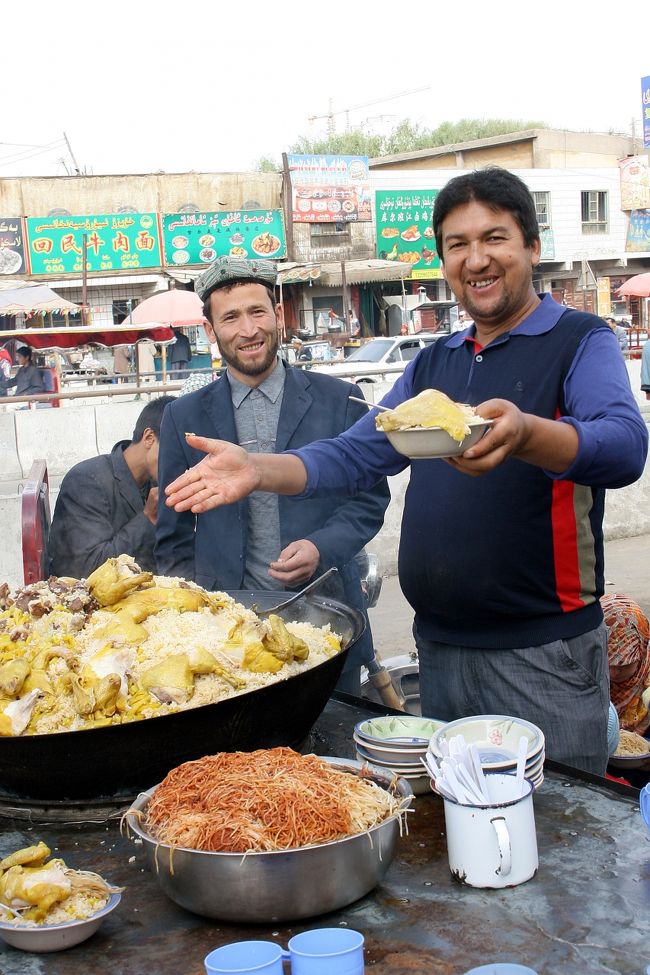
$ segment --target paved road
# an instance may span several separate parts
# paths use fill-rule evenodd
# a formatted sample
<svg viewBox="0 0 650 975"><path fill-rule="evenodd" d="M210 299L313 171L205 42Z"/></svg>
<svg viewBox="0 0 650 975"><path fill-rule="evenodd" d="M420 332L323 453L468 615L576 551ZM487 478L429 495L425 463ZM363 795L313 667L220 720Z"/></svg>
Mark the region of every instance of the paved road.
<svg viewBox="0 0 650 975"><path fill-rule="evenodd" d="M643 535L615 540L605 543L605 568L606 592L623 592L637 601L650 616L650 535ZM383 659L405 653L415 649L411 630L413 613L401 592L396 576L384 579L378 605L369 613L378 656Z"/></svg>

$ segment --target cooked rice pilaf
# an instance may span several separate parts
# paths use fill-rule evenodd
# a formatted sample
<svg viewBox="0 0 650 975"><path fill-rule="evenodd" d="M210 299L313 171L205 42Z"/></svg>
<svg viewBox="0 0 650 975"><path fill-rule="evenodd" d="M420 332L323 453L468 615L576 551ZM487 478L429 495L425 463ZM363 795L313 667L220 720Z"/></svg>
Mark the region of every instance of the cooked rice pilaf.
<svg viewBox="0 0 650 975"><path fill-rule="evenodd" d="M342 642L329 626L318 627L306 622L283 623L278 617L262 619L225 593L210 593L185 580L142 573L128 556L109 561L120 588L113 590L94 579L108 563L84 581L53 579L22 589L12 598L6 586L0 588L0 735L34 735L71 731L150 718L225 700L301 673L321 663L340 651Z"/></svg>

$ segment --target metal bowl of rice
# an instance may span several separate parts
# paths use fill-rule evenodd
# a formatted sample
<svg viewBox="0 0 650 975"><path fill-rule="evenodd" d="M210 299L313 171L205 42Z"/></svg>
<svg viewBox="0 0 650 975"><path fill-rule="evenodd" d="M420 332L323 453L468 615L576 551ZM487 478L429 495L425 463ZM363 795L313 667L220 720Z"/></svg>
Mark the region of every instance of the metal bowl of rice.
<svg viewBox="0 0 650 975"><path fill-rule="evenodd" d="M313 917L337 910L361 898L381 882L391 863L402 826L400 815L393 815L367 831L331 842L278 851L241 853L199 851L157 842L144 828L141 821L156 787L140 795L124 817L132 838L142 841L150 869L164 893L178 905L199 915L237 923L257 923L291 921ZM364 775L381 787L404 799L403 806L408 805L412 792L408 784L391 773L356 761L336 758L323 758L336 769Z"/></svg>
<svg viewBox="0 0 650 975"><path fill-rule="evenodd" d="M642 769L650 769L650 740L636 733L621 729L618 748L614 754L609 757L609 764L614 767L623 770Z"/></svg>

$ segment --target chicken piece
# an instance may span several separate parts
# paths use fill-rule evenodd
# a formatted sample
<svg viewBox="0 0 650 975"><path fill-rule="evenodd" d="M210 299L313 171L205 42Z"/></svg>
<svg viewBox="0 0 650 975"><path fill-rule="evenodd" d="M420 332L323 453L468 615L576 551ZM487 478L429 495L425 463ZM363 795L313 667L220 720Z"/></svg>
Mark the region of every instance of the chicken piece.
<svg viewBox="0 0 650 975"><path fill-rule="evenodd" d="M4 871L15 865L26 865L37 866L42 864L50 854L51 850L43 841L39 841L38 844L27 847L15 852L0 861L0 871Z"/></svg>
<svg viewBox="0 0 650 975"><path fill-rule="evenodd" d="M110 558L87 578L86 584L91 594L102 607L112 606L136 590L153 585L153 574L149 572L142 572L137 564L130 556L121 555L117 558Z"/></svg>
<svg viewBox="0 0 650 975"><path fill-rule="evenodd" d="M401 404L389 412L382 412L376 418L376 428L384 431L439 427L449 433L451 437L459 443L469 434L468 420L476 415L472 408L465 405L456 403L439 390L428 389Z"/></svg>
<svg viewBox="0 0 650 975"><path fill-rule="evenodd" d="M118 675L120 682L120 693L125 699L128 693L128 675L135 664L136 656L135 650L130 647L116 648L108 644L90 658L82 670L82 674L87 684L95 688L101 679L110 675Z"/></svg>
<svg viewBox="0 0 650 975"><path fill-rule="evenodd" d="M284 665L284 661L274 655L274 653L266 649L264 643L260 640L249 640L244 642L244 655L242 663L242 667L254 673L277 673Z"/></svg>
<svg viewBox="0 0 650 975"><path fill-rule="evenodd" d="M112 644L125 644L131 646L136 646L144 642L149 636L146 628L135 622L129 612L115 612L115 618L94 630L93 635L96 639L108 642Z"/></svg>
<svg viewBox="0 0 650 975"><path fill-rule="evenodd" d="M77 714L83 717L90 715L95 711L95 700L94 691L92 686L87 686L86 682L78 675L71 672L67 677L67 682L72 694L74 706Z"/></svg>
<svg viewBox="0 0 650 975"><path fill-rule="evenodd" d="M231 685L234 689L239 690L245 686L245 681L228 672L226 667L215 658L213 654L201 647L192 647L187 652L190 668L195 675L215 674Z"/></svg>
<svg viewBox="0 0 650 975"><path fill-rule="evenodd" d="M210 604L208 594L198 589L152 587L129 595L110 607L111 611L127 614L135 623L139 623L151 615L154 615L166 609L171 609L181 612L195 612Z"/></svg>
<svg viewBox="0 0 650 975"><path fill-rule="evenodd" d="M17 736L22 734L29 724L37 702L43 695L43 691L39 689L34 689L21 698L6 705L0 712L0 736Z"/></svg>
<svg viewBox="0 0 650 975"><path fill-rule="evenodd" d="M309 648L303 640L290 633L282 619L274 614L270 614L268 620L270 627L270 632L263 641L266 648L284 662L289 662L295 659L301 661L306 660L309 654Z"/></svg>
<svg viewBox="0 0 650 975"><path fill-rule="evenodd" d="M72 885L65 871L65 863L61 860L55 859L44 865L34 867L18 865L10 867L0 878L0 899L10 907L32 905L31 909L23 913L23 918L38 922L43 920L51 907L67 898L72 893Z"/></svg>
<svg viewBox="0 0 650 975"><path fill-rule="evenodd" d="M67 647L61 646L50 646L40 651L33 660L33 669L40 671L46 671L51 660L57 658L63 658L69 666L75 662L75 656Z"/></svg>
<svg viewBox="0 0 650 975"><path fill-rule="evenodd" d="M193 674L186 654L175 654L170 656L165 660L143 672L140 678L140 684L162 703L169 703L184 704L191 696L194 689Z"/></svg>
<svg viewBox="0 0 650 975"><path fill-rule="evenodd" d="M94 689L95 703L95 711L100 711L108 717L112 717L117 710L120 697L121 687L121 679L119 674L115 673L111 673L102 678Z"/></svg>
<svg viewBox="0 0 650 975"><path fill-rule="evenodd" d="M22 658L17 658L0 666L0 694L9 697L14 697L19 694L30 671L30 666L28 662Z"/></svg>
<svg viewBox="0 0 650 975"><path fill-rule="evenodd" d="M53 694L53 688L50 679L44 670L31 669L23 685L22 690L24 694L29 693L34 690L39 690L46 694Z"/></svg>

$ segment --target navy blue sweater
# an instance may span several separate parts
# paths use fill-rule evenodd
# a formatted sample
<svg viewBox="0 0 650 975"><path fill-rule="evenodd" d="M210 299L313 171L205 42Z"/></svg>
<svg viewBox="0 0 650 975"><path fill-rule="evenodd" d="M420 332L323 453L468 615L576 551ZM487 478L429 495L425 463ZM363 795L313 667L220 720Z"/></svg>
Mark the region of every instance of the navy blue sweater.
<svg viewBox="0 0 650 975"><path fill-rule="evenodd" d="M599 318L558 307L549 297L519 328L500 336L478 353L469 334L439 341L419 354L383 402L390 406L427 388L439 388L455 400L477 405L493 397L511 400L524 412L551 419L560 417L577 427L581 444L575 464L560 477L513 458L489 473L474 479L439 460L411 462L411 475L404 506L398 571L403 592L415 611L418 630L425 637L442 642L485 648L529 646L573 637L596 627L603 618L598 601L603 589L603 534L604 487L629 483L641 474L647 448L647 432L633 397L615 337ZM342 437L298 451L308 469L308 491L331 492L359 488L380 471L393 474L409 464L389 446L370 418L362 420Z"/></svg>

